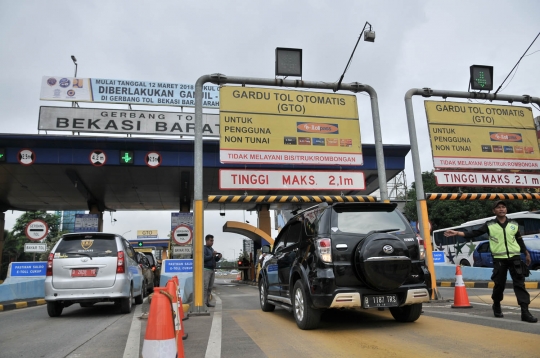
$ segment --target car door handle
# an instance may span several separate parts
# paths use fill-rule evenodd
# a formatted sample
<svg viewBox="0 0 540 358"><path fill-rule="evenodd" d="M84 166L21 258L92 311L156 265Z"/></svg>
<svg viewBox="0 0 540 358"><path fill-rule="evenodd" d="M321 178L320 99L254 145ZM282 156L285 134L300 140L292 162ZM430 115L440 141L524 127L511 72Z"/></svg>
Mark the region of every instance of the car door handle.
<svg viewBox="0 0 540 358"><path fill-rule="evenodd" d="M337 250L346 250L348 247L348 245L346 244L337 244L336 247Z"/></svg>

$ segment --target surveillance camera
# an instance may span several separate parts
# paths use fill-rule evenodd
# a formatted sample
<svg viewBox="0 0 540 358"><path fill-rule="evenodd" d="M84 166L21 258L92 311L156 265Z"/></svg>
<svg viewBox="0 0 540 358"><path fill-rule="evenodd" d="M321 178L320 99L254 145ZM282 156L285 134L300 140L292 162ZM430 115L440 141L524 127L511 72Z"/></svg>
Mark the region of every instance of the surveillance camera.
<svg viewBox="0 0 540 358"><path fill-rule="evenodd" d="M226 213L222 212L221 211L220 216L225 216L225 214Z"/></svg>

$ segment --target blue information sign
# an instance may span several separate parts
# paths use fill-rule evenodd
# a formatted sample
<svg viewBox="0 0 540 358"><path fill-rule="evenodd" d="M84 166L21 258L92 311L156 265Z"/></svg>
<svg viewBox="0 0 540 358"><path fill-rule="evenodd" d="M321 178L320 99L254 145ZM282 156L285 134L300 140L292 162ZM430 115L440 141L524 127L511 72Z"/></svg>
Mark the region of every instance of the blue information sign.
<svg viewBox="0 0 540 358"><path fill-rule="evenodd" d="M11 277L24 277L45 276L46 274L46 268L47 262L11 262Z"/></svg>
<svg viewBox="0 0 540 358"><path fill-rule="evenodd" d="M193 272L193 260L191 259L167 259L169 260L165 260L165 273L191 272Z"/></svg>
<svg viewBox="0 0 540 358"><path fill-rule="evenodd" d="M434 264L441 263L445 263L445 255L444 251L434 251L432 252L433 256L433 260Z"/></svg>

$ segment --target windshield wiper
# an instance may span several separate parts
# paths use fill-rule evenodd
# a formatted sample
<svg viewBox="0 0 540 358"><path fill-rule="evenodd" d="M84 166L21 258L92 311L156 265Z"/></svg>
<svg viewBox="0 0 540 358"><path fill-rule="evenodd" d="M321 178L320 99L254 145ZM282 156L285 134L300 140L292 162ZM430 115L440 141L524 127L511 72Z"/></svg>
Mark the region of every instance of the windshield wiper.
<svg viewBox="0 0 540 358"><path fill-rule="evenodd" d="M380 230L373 230L367 233L366 236L368 236L374 233L386 233L395 231L399 231L399 229L384 229Z"/></svg>
<svg viewBox="0 0 540 358"><path fill-rule="evenodd" d="M65 254L81 255L86 256L90 258L92 261L92 256L89 256L91 255L84 253L72 252L68 252Z"/></svg>

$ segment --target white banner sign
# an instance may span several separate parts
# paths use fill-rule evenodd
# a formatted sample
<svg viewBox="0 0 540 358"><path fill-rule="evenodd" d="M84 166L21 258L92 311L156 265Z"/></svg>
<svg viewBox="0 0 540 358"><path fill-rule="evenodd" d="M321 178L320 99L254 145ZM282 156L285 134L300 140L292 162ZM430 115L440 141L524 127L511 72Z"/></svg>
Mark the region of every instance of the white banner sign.
<svg viewBox="0 0 540 358"><path fill-rule="evenodd" d="M194 95L195 85L188 84L142 81L107 79L63 77L55 76L42 76L40 100L115 103L121 103L145 105L172 106L180 106L195 107ZM203 99L202 106L209 108L219 108L219 86L208 84L203 86Z"/></svg>
<svg viewBox="0 0 540 358"><path fill-rule="evenodd" d="M24 252L34 252L39 253L46 252L47 250L47 244L42 243L38 244L25 243L24 250Z"/></svg>
<svg viewBox="0 0 540 358"><path fill-rule="evenodd" d="M359 171L303 171L299 170L293 171L261 170L221 169L219 177L220 190L249 189L294 190L365 190L365 182L364 173Z"/></svg>
<svg viewBox="0 0 540 358"><path fill-rule="evenodd" d="M436 171L435 173L437 185L442 186L470 186L474 187L479 186L506 187L540 187L540 174L520 173L485 172L449 171Z"/></svg>
<svg viewBox="0 0 540 358"><path fill-rule="evenodd" d="M186 135L194 135L195 125L195 114L183 112L163 112L130 110L64 107L51 107L41 106L40 111L38 129L43 130L89 132L124 134ZM214 137L219 137L219 114L203 114L203 136Z"/></svg>
<svg viewBox="0 0 540 358"><path fill-rule="evenodd" d="M173 255L187 254L191 254L192 252L192 246L173 246Z"/></svg>

